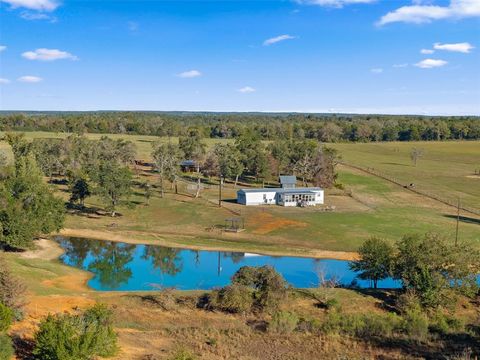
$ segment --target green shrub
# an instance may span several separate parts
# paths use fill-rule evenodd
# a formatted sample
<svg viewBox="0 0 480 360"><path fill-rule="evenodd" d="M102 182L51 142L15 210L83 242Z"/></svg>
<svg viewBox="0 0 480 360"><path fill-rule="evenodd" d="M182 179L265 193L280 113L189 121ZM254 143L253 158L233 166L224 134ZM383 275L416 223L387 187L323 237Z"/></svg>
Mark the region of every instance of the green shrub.
<svg viewBox="0 0 480 360"><path fill-rule="evenodd" d="M400 317L395 314L382 315L372 314L342 314L337 311L331 311L327 316L325 320L320 327L321 331L328 334L336 333L365 338L376 336L389 337L395 332L402 330L402 322Z"/></svg>
<svg viewBox="0 0 480 360"><path fill-rule="evenodd" d="M282 301L286 299L287 294L286 287L286 283L282 276L270 266L255 267L245 266L237 271L232 278L232 284L237 284L252 288L254 291L254 305L261 311L273 311L277 310Z"/></svg>
<svg viewBox="0 0 480 360"><path fill-rule="evenodd" d="M434 314L434 315L430 321L430 331L446 335L452 332L459 332L465 330L465 326L463 322L459 319L452 317L450 317L439 311Z"/></svg>
<svg viewBox="0 0 480 360"><path fill-rule="evenodd" d="M179 348L181 349L177 349L169 360L194 360L196 359L194 355L189 351L183 348Z"/></svg>
<svg viewBox="0 0 480 360"><path fill-rule="evenodd" d="M71 314L48 315L40 324L39 329L35 335L35 347L33 353L36 358L44 360L89 360L97 356L105 357L114 355L117 348L116 344L117 338L111 323L111 312L103 305L97 305L87 310L82 314L69 315Z"/></svg>
<svg viewBox="0 0 480 360"><path fill-rule="evenodd" d="M335 309L336 310L340 310L340 304L338 300L334 298L331 298L327 300L323 304L326 310L331 310Z"/></svg>
<svg viewBox="0 0 480 360"><path fill-rule="evenodd" d="M8 335L4 334L0 334L0 360L9 360L13 357L14 353L14 349L13 347L11 338Z"/></svg>
<svg viewBox="0 0 480 360"><path fill-rule="evenodd" d="M425 339L428 335L429 326L429 322L427 316L423 312L416 310L412 309L412 310L407 311L403 317L403 331L410 336L420 340Z"/></svg>
<svg viewBox="0 0 480 360"><path fill-rule="evenodd" d="M357 330L357 336L364 337L388 337L392 335L397 330L401 329L401 318L397 315L393 313L390 313L385 316L375 315L377 314L367 315L363 315L363 327L358 329Z"/></svg>
<svg viewBox="0 0 480 360"><path fill-rule="evenodd" d="M12 310L6 306L4 304L0 303L0 332L4 332L8 330L12 323L13 322L14 314Z"/></svg>
<svg viewBox="0 0 480 360"><path fill-rule="evenodd" d="M209 301L211 306L214 308L220 309L224 311L235 313L245 313L251 311L253 303L252 292L249 288L243 285L237 284L232 284L234 285L227 286L221 289L212 292Z"/></svg>
<svg viewBox="0 0 480 360"><path fill-rule="evenodd" d="M288 334L294 331L299 323L299 319L297 315L293 313L284 311L277 311L272 317L272 319L268 326L268 330L274 333Z"/></svg>
<svg viewBox="0 0 480 360"><path fill-rule="evenodd" d="M104 304L96 304L96 305L86 310L83 315L84 321L92 327L92 332L95 336L94 348L92 349L94 353L100 356L105 357L113 356L117 350L117 336L113 328L112 316L113 314L111 310Z"/></svg>
<svg viewBox="0 0 480 360"><path fill-rule="evenodd" d="M303 332L315 333L320 332L320 331L322 327L322 323L319 319L313 318L314 319L310 319L300 318L297 327L298 331Z"/></svg>

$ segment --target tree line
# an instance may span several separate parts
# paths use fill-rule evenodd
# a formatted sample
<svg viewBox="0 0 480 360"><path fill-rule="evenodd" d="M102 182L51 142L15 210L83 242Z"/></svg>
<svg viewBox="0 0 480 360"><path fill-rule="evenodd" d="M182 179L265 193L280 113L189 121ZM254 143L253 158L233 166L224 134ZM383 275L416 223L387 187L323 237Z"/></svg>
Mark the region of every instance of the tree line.
<svg viewBox="0 0 480 360"><path fill-rule="evenodd" d="M84 112L74 113L70 112L22 113L13 112L0 114L0 131L44 131L74 133L103 133L149 135L165 137L176 136L185 136L192 127L197 129L202 138L237 138L247 131L254 131L263 140L288 139L316 139L323 142L353 142L439 140L480 140L480 116L447 116L439 117L411 115L371 115L272 113L204 113L160 112Z"/></svg>

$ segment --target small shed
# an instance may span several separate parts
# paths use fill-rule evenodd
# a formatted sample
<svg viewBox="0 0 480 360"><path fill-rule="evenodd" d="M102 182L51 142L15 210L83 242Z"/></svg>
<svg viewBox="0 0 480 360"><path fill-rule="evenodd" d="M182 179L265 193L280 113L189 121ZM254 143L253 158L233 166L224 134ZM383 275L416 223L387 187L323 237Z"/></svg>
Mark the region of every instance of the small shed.
<svg viewBox="0 0 480 360"><path fill-rule="evenodd" d="M181 171L184 172L196 172L197 170L197 162L194 160L183 160L180 164Z"/></svg>
<svg viewBox="0 0 480 360"><path fill-rule="evenodd" d="M296 183L297 181L296 176L292 175L280 175L279 178L280 183L282 188L287 189L292 189L296 187Z"/></svg>

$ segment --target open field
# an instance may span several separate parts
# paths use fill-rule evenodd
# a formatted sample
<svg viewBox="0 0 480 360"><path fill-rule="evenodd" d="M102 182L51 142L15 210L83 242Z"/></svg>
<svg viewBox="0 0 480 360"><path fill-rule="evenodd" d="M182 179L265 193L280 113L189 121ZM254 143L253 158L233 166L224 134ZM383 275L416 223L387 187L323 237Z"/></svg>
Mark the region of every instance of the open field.
<svg viewBox="0 0 480 360"><path fill-rule="evenodd" d="M430 192L455 202L460 198L461 203L480 210L480 175L475 176L475 171L480 173L480 142L476 141L469 142L403 142L381 143L337 144L331 145L339 151L345 162L365 168L373 168L397 179L404 184L414 183L417 188ZM412 148L422 149L425 153L418 161L417 167L413 163L410 156Z"/></svg>

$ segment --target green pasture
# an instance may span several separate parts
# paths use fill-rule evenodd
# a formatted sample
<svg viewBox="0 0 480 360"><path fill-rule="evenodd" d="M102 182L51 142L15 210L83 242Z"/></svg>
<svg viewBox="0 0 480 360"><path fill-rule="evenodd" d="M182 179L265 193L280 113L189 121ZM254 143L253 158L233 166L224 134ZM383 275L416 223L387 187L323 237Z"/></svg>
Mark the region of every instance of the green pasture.
<svg viewBox="0 0 480 360"><path fill-rule="evenodd" d="M401 182L407 184L414 183L417 188L426 191L455 202L459 197L462 204L480 210L480 176L475 176L475 172L480 172L480 141L471 141L455 142L409 142L342 144L332 144L340 153L345 162L366 168L373 168L397 179ZM422 149L424 155L418 160L417 167L413 164L410 155L413 148Z"/></svg>

